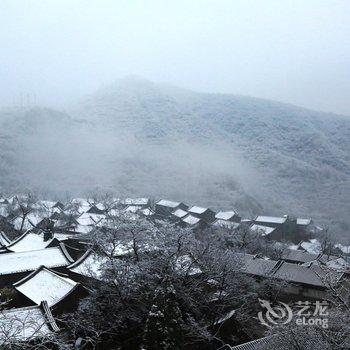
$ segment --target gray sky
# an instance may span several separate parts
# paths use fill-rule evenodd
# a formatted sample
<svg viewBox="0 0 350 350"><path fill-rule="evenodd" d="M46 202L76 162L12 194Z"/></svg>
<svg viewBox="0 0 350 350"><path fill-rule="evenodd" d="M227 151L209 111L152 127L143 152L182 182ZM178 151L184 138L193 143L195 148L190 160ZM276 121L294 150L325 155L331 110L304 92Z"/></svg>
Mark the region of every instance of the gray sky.
<svg viewBox="0 0 350 350"><path fill-rule="evenodd" d="M73 101L83 95L126 75L139 75L151 80L169 82L176 85L202 91L235 93L283 101L315 109L350 115L350 1L344 0L165 0L154 1L119 0L0 0L0 106L19 104L23 94L35 95L37 103L56 107Z"/></svg>

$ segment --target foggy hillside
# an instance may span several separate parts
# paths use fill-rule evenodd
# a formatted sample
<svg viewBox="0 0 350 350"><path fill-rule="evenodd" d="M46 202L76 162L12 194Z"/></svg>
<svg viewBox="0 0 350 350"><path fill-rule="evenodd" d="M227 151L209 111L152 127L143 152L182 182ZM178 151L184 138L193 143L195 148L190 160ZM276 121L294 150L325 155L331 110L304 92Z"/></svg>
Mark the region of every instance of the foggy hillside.
<svg viewBox="0 0 350 350"><path fill-rule="evenodd" d="M312 111L281 103L242 96L197 93L165 85L160 85L137 79L126 79L107 87L77 104L66 113L40 108L25 110L8 110L0 112L1 184L4 189L20 189L29 188L62 195L68 192L75 193L99 189L112 191L121 196L136 196L166 197L224 209L233 206L248 215L253 213L280 214L288 213L303 216L311 216L325 223L335 222L340 233L350 226L348 215L350 191L350 118Z"/></svg>

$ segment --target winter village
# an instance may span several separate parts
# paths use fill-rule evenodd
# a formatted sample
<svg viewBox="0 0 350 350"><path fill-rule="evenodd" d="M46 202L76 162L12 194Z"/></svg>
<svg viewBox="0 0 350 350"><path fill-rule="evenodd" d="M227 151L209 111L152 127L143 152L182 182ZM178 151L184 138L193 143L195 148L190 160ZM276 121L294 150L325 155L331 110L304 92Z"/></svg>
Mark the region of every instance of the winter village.
<svg viewBox="0 0 350 350"><path fill-rule="evenodd" d="M130 311L129 327L138 322L143 326L141 343L155 342L152 318L159 312L173 316L178 312L181 320L195 328L201 328L192 340L201 344L200 337L223 349L264 349L287 340L278 333L266 335L266 328L253 319L242 319L241 313L247 316L255 312L238 300L244 295L247 303L257 300L256 308L267 295L275 295L277 301L309 301L317 300L347 303L350 263L347 247L338 244L309 218L297 218L287 215L279 217L261 215L251 218L243 218L232 208L226 211L215 211L211 209L163 199L134 198L118 199L108 196L93 199L75 198L66 202L39 200L29 194L0 198L0 347L65 348L94 349L96 338L111 349L108 338L109 326L97 335L93 327L93 319L86 318L85 322L90 323L90 327L74 324L83 308L82 315L88 312L90 303L108 295L120 304L115 310L103 301L100 311L108 313L109 307L112 319L119 308L127 315ZM141 311L130 310L132 301L140 288L148 288ZM127 330L122 329L121 343L132 342ZM168 326L181 337L188 337L185 331ZM162 293L170 300L156 302ZM207 312L207 318L195 313ZM202 303L198 308L190 303ZM255 285L251 291L246 285ZM192 300L197 293L202 295ZM146 272L151 275L148 281Z"/></svg>

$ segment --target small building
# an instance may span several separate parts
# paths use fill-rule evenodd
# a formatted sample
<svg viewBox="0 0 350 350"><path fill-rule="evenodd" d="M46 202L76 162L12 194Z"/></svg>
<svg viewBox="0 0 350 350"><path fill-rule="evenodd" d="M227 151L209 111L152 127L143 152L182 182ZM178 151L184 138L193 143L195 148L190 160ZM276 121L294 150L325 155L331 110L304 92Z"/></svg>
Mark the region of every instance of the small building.
<svg viewBox="0 0 350 350"><path fill-rule="evenodd" d="M80 299L81 299L87 296L88 292L81 284L74 281L64 274L56 272L41 265L38 269L19 281L13 284L14 288L18 293L17 302L24 306L30 304L40 305L43 301L47 302L48 306L52 309L55 314L60 314L66 311L73 311L76 307Z"/></svg>
<svg viewBox="0 0 350 350"><path fill-rule="evenodd" d="M305 219L301 218L297 218L296 221L296 225L298 233L306 235L306 234L310 233L311 230L313 225L313 222L311 218Z"/></svg>
<svg viewBox="0 0 350 350"><path fill-rule="evenodd" d="M251 230L256 233L261 234L261 236L265 236L271 238L271 239L275 239L278 237L275 237L275 233L278 233L278 228L271 227L262 225L254 224L253 223L250 227ZM279 237L279 234L278 235Z"/></svg>
<svg viewBox="0 0 350 350"><path fill-rule="evenodd" d="M52 207L52 209L60 209L58 210L64 211L65 207L64 204L59 201L57 201Z"/></svg>
<svg viewBox="0 0 350 350"><path fill-rule="evenodd" d="M18 252L13 252L2 254L0 254L0 288L11 285L37 269L44 264L48 268L58 271L64 272L66 267L74 262L73 258L69 254L64 245L60 242L59 246L55 247L38 250Z"/></svg>
<svg viewBox="0 0 350 350"><path fill-rule="evenodd" d="M285 281L289 283L286 293L300 297L316 299L327 299L328 295L327 294L328 286L330 285L334 286L339 284L344 275L342 272L338 272L327 268L314 265L308 266L297 265L291 263L283 262L273 275L273 277Z"/></svg>
<svg viewBox="0 0 350 350"><path fill-rule="evenodd" d="M139 213L141 215L147 218L152 219L154 217L155 213L151 208L146 207L146 208L140 210Z"/></svg>
<svg viewBox="0 0 350 350"><path fill-rule="evenodd" d="M185 223L185 226L189 226L194 227L192 226L200 225L202 221L203 220L199 218L190 214L188 214L188 215L183 218L182 217L182 222Z"/></svg>
<svg viewBox="0 0 350 350"><path fill-rule="evenodd" d="M120 204L125 207L130 206L137 206L142 208L146 208L150 207L151 203L150 199L148 198L127 198L125 199L120 201Z"/></svg>
<svg viewBox="0 0 350 350"><path fill-rule="evenodd" d="M215 217L216 220L221 220L233 222L239 223L241 220L241 218L236 211L232 210L233 211L221 211L216 214Z"/></svg>
<svg viewBox="0 0 350 350"><path fill-rule="evenodd" d="M0 325L0 346L13 342L17 344L22 342L28 344L28 342L33 343L39 338L49 338L54 332L58 332L59 328L48 306L46 300L38 306L34 306L5 310L1 312Z"/></svg>
<svg viewBox="0 0 350 350"><path fill-rule="evenodd" d="M75 262L68 266L67 268L70 274L74 279L82 282L92 280L90 279L97 280L102 280L102 266L108 262L107 256L97 254L97 253L90 249L79 259Z"/></svg>
<svg viewBox="0 0 350 350"><path fill-rule="evenodd" d="M162 199L158 201L155 205L155 213L160 216L163 217L167 217L171 215L172 213L178 209L181 209L185 211L189 208L188 207L187 205L181 202L176 202Z"/></svg>
<svg viewBox="0 0 350 350"><path fill-rule="evenodd" d="M273 260L259 258L253 255L247 254L236 254L237 264L242 272L258 278L272 278L287 282L289 284L283 288L283 293L290 298L294 297L301 301L302 298L319 299L327 299L327 293L329 285L335 286L340 284L345 278L345 274L341 271L336 271L325 266L320 266L312 264L305 265L300 265L293 263L286 262L282 260L277 261Z"/></svg>
<svg viewBox="0 0 350 350"><path fill-rule="evenodd" d="M89 233L92 229L101 224L106 219L106 215L102 214L82 213L77 219L78 224L75 228L76 231L82 233Z"/></svg>
<svg viewBox="0 0 350 350"><path fill-rule="evenodd" d="M173 211L170 217L170 218L173 222L177 223L179 222L189 214L186 210L181 209L177 209Z"/></svg>
<svg viewBox="0 0 350 350"><path fill-rule="evenodd" d="M179 227L186 227L190 228L194 231L197 231L205 229L208 227L208 224L203 220L197 217L190 214L187 215L178 222Z"/></svg>
<svg viewBox="0 0 350 350"><path fill-rule="evenodd" d="M321 254L315 254L309 253L305 251L292 249L286 249L286 250L282 252L282 254L281 259L287 262L292 263L298 264L311 263L309 262L315 261L319 259Z"/></svg>
<svg viewBox="0 0 350 350"><path fill-rule="evenodd" d="M282 217L264 216L258 216L254 219L254 223L258 225L276 228L281 227L286 223L287 219L287 217L286 216Z"/></svg>
<svg viewBox="0 0 350 350"><path fill-rule="evenodd" d="M86 212L86 213L91 214L101 214L101 215L106 213L106 211L102 206L98 207L98 205L92 205Z"/></svg>
<svg viewBox="0 0 350 350"><path fill-rule="evenodd" d="M213 211L209 208L200 207L196 206L192 206L188 211L191 215L201 219L207 223L212 223L215 219L215 212Z"/></svg>
<svg viewBox="0 0 350 350"><path fill-rule="evenodd" d="M270 277L276 269L281 262L273 260L259 258L255 255L249 254L238 253L234 255L238 266L242 272L256 277Z"/></svg>
<svg viewBox="0 0 350 350"><path fill-rule="evenodd" d="M135 214L136 213L142 210L142 206L130 205L125 207L124 212L131 213Z"/></svg>
<svg viewBox="0 0 350 350"><path fill-rule="evenodd" d="M48 237L27 231L17 239L12 242L6 246L7 250L13 252L23 252L28 251L39 250L51 247L59 246L59 242L57 239Z"/></svg>
<svg viewBox="0 0 350 350"><path fill-rule="evenodd" d="M292 216L284 215L283 217L261 216L257 216L254 220L254 224L267 227L275 228L275 232L274 230L272 235L271 232L268 236L269 238L277 240L288 240L294 242L298 242L302 239L308 238L309 234L306 228L311 224L311 219L298 219Z"/></svg>

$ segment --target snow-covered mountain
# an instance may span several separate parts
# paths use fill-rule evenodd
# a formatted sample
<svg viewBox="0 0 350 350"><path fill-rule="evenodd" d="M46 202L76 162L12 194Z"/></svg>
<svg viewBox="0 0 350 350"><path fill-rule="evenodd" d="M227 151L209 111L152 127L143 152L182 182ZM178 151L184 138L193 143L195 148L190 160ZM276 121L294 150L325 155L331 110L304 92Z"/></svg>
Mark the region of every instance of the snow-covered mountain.
<svg viewBox="0 0 350 350"><path fill-rule="evenodd" d="M158 197L169 197L205 205L225 207L235 206L245 212L264 212L268 214L280 214L289 213L301 216L312 216L320 220L328 218L337 225L338 231L346 231L350 226L349 212L350 184L350 117L317 112L281 103L243 96L198 93L138 79L126 79L106 87L79 103L67 113L43 109L24 111L3 111L0 116L1 167L3 185L17 185L63 191L74 191L97 187L113 190L122 195L144 195Z"/></svg>

